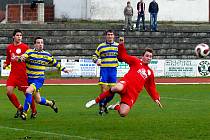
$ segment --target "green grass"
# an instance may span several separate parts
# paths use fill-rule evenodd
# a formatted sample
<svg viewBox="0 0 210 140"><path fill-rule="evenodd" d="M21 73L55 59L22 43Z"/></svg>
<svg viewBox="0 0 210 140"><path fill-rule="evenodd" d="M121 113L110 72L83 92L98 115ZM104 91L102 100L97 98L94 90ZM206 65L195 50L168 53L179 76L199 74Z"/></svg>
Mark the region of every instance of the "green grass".
<svg viewBox="0 0 210 140"><path fill-rule="evenodd" d="M86 139L109 140L191 140L210 140L210 85L158 85L157 87L161 97L161 101L164 106L164 110L159 109L152 101L144 90L127 117L121 118L115 111L111 111L106 115L102 117L98 115L98 106L88 109L84 109L84 104L89 100L97 96L99 91L99 86L44 86L41 94L49 99L56 99L59 109L59 114L55 113L48 107L37 105L38 111L39 113L37 118L33 120L29 119L25 121L13 118L13 116L16 111L7 98L5 92L5 87L0 87L1 94L0 99L0 135L2 140L26 139L26 135L28 139L37 140L35 139L44 140L81 140ZM24 101L22 93L16 92L22 103ZM113 102L115 102L120 98L116 96Z"/></svg>

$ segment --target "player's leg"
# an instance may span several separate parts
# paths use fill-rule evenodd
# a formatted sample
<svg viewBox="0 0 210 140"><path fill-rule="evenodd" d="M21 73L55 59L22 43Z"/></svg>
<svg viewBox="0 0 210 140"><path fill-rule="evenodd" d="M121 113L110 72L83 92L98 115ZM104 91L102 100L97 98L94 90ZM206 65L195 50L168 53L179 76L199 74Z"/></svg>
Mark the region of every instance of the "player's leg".
<svg viewBox="0 0 210 140"><path fill-rule="evenodd" d="M35 100L33 96L32 98L31 111L32 111L31 116L31 118L36 118L37 116L37 112L35 102Z"/></svg>
<svg viewBox="0 0 210 140"><path fill-rule="evenodd" d="M103 71L102 79L101 80L105 83L107 84L102 85L102 90L101 88L102 93L108 90L113 86L116 84L117 80L117 68L115 67L108 67L110 68L105 68L105 71ZM107 106L108 103L113 99L114 95L113 93L112 96L109 96L104 99L103 100L99 102L99 104L102 108L102 111L106 113L108 113ZM100 115L100 112L99 113Z"/></svg>
<svg viewBox="0 0 210 140"><path fill-rule="evenodd" d="M30 108L30 107L32 103L32 94L35 90L35 87L32 85L30 85L27 89L26 91L24 104L23 111L21 115L21 118L24 120L26 120L27 116L27 113Z"/></svg>
<svg viewBox="0 0 210 140"><path fill-rule="evenodd" d="M37 103L41 105L50 106L54 111L54 112L58 113L58 109L56 105L54 100L48 100L44 97L42 97L40 96L40 92L37 92L34 94L34 98L36 102Z"/></svg>
<svg viewBox="0 0 210 140"><path fill-rule="evenodd" d="M105 112L103 111L107 111L106 106L107 103L106 98L102 100L99 102L99 114L101 115ZM101 93L105 92L105 91L109 90L109 88L106 83L104 83L100 85L101 89Z"/></svg>
<svg viewBox="0 0 210 140"><path fill-rule="evenodd" d="M10 75L7 81L6 88L7 95L11 103L17 108L17 112L16 112L14 117L17 118L19 117L23 108L18 99L15 93L14 94L14 89L16 86L16 81L18 80L14 79L16 78Z"/></svg>
<svg viewBox="0 0 210 140"><path fill-rule="evenodd" d="M22 106L19 102L19 99L18 101L16 94L15 96L14 89L16 87L11 86L7 86L6 90L7 88L7 95L12 104L19 110L22 110Z"/></svg>
<svg viewBox="0 0 210 140"><path fill-rule="evenodd" d="M21 91L23 91L25 96L26 96L26 89L28 88L28 84L27 77L24 78L23 76L22 80L19 80L18 85L18 89ZM30 107L31 107L31 118L36 118L37 112L35 102L33 96L32 99L32 103Z"/></svg>
<svg viewBox="0 0 210 140"><path fill-rule="evenodd" d="M88 102L87 102L85 106L87 107L85 108L89 108L96 104L97 104L102 100L110 96L113 96L113 94L117 93L121 94L120 93L123 89L124 84L123 86L123 84L119 82L120 83L118 83L114 86L112 87L108 90L102 93L96 98L95 99Z"/></svg>

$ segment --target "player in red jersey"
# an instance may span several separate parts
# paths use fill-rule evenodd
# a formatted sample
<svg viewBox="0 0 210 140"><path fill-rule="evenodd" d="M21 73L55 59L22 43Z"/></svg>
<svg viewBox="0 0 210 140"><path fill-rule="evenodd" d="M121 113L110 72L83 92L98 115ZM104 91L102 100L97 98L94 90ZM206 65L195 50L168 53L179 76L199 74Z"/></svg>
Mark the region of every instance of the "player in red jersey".
<svg viewBox="0 0 210 140"><path fill-rule="evenodd" d="M143 54L141 59L137 58L138 57L128 55L125 48L124 44L120 44L118 47L118 59L127 63L130 67L130 69L127 74L125 74L123 78L120 79L118 83L109 90L104 92L97 97L97 98L86 103L86 108L88 108L96 104L101 100L114 94L114 93L118 93L121 97L121 99L120 104L111 105L107 108L112 109L113 109L118 111L121 117L123 117L127 116L130 110L136 101L138 97L140 92L142 91L143 87L145 87L148 93L151 97L157 104L158 106L162 108L162 106L160 102L160 97L156 89L156 86L154 80L154 75L153 71L149 68L148 64L149 64L152 58L153 54L153 50L147 47L143 53Z"/></svg>
<svg viewBox="0 0 210 140"><path fill-rule="evenodd" d="M22 109L23 111L23 106L21 105L14 92L14 90L17 86L18 88L18 90L23 91L25 94L26 89L28 86L26 70L26 66L25 62L18 62L12 59L16 56L20 56L26 52L29 48L27 45L21 42L22 40L22 31L18 29L15 29L13 32L13 43L8 45L6 51L6 61L3 66L4 69L9 65L11 64L11 71L6 83L7 95L12 104L17 108L17 112L14 117L17 118L20 116ZM37 113L35 105L35 104L34 100L33 103L31 107L32 111L31 118L35 118Z"/></svg>

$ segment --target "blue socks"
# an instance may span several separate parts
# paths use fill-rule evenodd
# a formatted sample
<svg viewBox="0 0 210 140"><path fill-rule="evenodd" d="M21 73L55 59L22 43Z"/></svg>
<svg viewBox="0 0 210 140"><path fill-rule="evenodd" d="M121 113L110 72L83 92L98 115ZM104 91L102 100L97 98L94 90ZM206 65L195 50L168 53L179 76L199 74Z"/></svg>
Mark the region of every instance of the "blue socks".
<svg viewBox="0 0 210 140"><path fill-rule="evenodd" d="M26 96L23 109L24 112L27 112L32 103L32 94L28 93L26 93L26 95L24 96Z"/></svg>
<svg viewBox="0 0 210 140"><path fill-rule="evenodd" d="M41 100L39 104L42 105L46 105L46 98L42 97L41 96Z"/></svg>

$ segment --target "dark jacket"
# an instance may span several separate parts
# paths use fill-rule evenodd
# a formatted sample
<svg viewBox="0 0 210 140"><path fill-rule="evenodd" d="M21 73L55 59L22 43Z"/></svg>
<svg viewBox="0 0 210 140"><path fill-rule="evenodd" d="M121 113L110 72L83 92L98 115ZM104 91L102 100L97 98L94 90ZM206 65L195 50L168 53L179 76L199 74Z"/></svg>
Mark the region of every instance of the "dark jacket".
<svg viewBox="0 0 210 140"><path fill-rule="evenodd" d="M149 5L149 13L158 13L159 9L158 4L156 2L152 1Z"/></svg>
<svg viewBox="0 0 210 140"><path fill-rule="evenodd" d="M143 2L138 2L137 5L137 9L139 13L144 13L145 11L145 3Z"/></svg>

